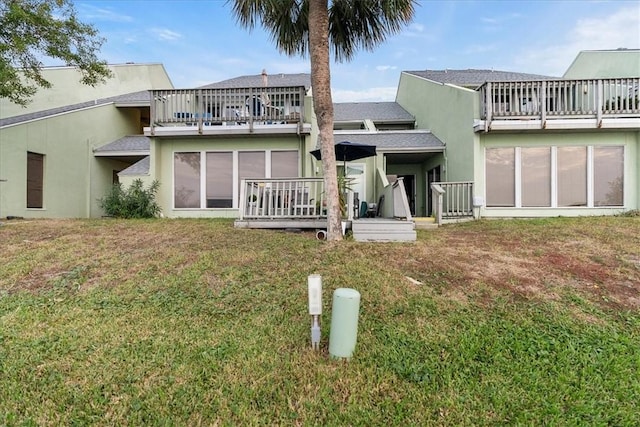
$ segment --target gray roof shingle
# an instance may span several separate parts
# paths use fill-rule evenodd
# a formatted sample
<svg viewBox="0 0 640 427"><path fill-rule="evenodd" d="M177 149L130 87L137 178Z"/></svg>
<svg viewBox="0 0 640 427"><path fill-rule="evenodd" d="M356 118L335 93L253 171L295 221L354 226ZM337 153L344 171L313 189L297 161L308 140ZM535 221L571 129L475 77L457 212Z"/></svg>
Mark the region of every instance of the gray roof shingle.
<svg viewBox="0 0 640 427"><path fill-rule="evenodd" d="M364 144L373 145L380 149L416 149L420 150L433 149L444 149L444 143L431 133L427 131L384 131L380 132L342 133L334 133L335 143L346 141Z"/></svg>
<svg viewBox="0 0 640 427"><path fill-rule="evenodd" d="M199 88L206 89L210 88L219 89L240 88L263 87L262 74L252 75L241 76L202 86ZM297 74L278 74L268 75L267 86L272 87L290 87L303 86L308 90L311 86L310 74L306 73L299 73Z"/></svg>
<svg viewBox="0 0 640 427"><path fill-rule="evenodd" d="M110 143L104 145L95 149L94 152L98 153L121 152L130 152L134 154L141 151L146 152L150 151L150 140L148 137L141 135L132 135L130 136L126 136Z"/></svg>
<svg viewBox="0 0 640 427"><path fill-rule="evenodd" d="M375 121L394 121L412 122L416 119L396 102L353 102L349 103L334 103L334 122L363 120L368 119Z"/></svg>
<svg viewBox="0 0 640 427"><path fill-rule="evenodd" d="M75 104L19 115L0 119L0 127L11 125L33 120L44 118L55 115L74 111L94 106L112 103L143 103L150 104L150 95L149 91L141 91L122 95Z"/></svg>
<svg viewBox="0 0 640 427"><path fill-rule="evenodd" d="M134 164L118 173L119 176L144 175L148 175L150 166L150 155L142 159Z"/></svg>
<svg viewBox="0 0 640 427"><path fill-rule="evenodd" d="M407 73L430 80L442 83L448 83L466 87L477 88L486 82L501 81L522 81L560 79L556 77L505 71L474 69L467 69L465 70L435 70L413 71L404 71Z"/></svg>

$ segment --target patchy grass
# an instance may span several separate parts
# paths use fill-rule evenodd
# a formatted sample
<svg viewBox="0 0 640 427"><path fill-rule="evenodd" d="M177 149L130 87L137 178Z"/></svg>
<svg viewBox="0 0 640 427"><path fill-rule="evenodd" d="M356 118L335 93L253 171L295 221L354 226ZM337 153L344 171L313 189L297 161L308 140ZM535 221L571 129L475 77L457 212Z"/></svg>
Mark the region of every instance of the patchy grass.
<svg viewBox="0 0 640 427"><path fill-rule="evenodd" d="M367 244L348 241L333 245L315 240L314 234L233 229L230 221L190 220L19 221L0 227L0 425L123 424L232 425L236 424L351 425L493 425L497 424L632 425L638 422L636 404L640 398L640 217L483 221L420 231L416 244ZM362 292L358 345L351 362L330 361L327 354L332 290L349 286ZM323 349L316 353L309 349L309 317L306 313L306 275L313 273L324 275Z"/></svg>

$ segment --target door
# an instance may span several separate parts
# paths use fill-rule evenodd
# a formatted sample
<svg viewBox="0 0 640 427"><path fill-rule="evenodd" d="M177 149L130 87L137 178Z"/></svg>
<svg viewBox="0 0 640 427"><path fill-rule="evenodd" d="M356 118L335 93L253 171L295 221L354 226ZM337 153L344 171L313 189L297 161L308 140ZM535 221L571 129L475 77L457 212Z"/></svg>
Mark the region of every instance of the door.
<svg viewBox="0 0 640 427"><path fill-rule="evenodd" d="M399 178L403 178L404 187L408 200L411 214L414 216L416 215L415 207L416 203L416 194L415 175L398 175Z"/></svg>
<svg viewBox="0 0 640 427"><path fill-rule="evenodd" d="M441 166L439 165L427 171L427 186L426 190L427 196L426 198L427 202L427 216L431 216L433 214L432 207L432 197L431 184L435 182L441 182Z"/></svg>

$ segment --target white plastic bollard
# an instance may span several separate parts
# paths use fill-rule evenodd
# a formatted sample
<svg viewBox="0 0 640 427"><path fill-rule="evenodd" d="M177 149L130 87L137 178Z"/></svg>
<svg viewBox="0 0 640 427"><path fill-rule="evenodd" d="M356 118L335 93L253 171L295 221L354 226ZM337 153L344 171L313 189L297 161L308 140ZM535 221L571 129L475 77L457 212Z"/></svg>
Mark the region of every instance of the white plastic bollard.
<svg viewBox="0 0 640 427"><path fill-rule="evenodd" d="M312 348L318 351L321 337L320 322L320 316L322 312L322 279L320 275L316 274L308 275L308 298L309 314L312 315L311 340Z"/></svg>

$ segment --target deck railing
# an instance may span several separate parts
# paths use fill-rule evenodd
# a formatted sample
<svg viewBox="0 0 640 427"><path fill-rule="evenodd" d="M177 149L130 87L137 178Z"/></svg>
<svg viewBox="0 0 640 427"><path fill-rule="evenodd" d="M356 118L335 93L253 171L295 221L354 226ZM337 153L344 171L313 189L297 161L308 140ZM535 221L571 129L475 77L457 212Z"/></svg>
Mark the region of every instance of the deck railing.
<svg viewBox="0 0 640 427"><path fill-rule="evenodd" d="M198 126L199 130L206 126L215 126L248 125L252 128L254 124L298 124L304 122L304 102L305 90L304 86L294 86L290 87L258 87L215 89L185 89L151 90L151 111L150 125L152 134L155 126Z"/></svg>
<svg viewBox="0 0 640 427"><path fill-rule="evenodd" d="M573 80L555 80L488 82L480 87L481 110L481 119L486 121L488 130L492 120L540 119L544 124L548 120L564 118L597 118L599 124L603 118L640 117L640 77L628 78Z"/></svg>
<svg viewBox="0 0 640 427"><path fill-rule="evenodd" d="M324 196L324 184L322 178L292 178L288 179L243 179L241 183L240 204L240 220L251 219L311 219L326 218L326 212Z"/></svg>
<svg viewBox="0 0 640 427"><path fill-rule="evenodd" d="M474 217L473 206L473 182L464 181L462 182L436 182L431 184L432 198L432 211L435 214L437 223L441 223L443 219L456 219L470 217Z"/></svg>

